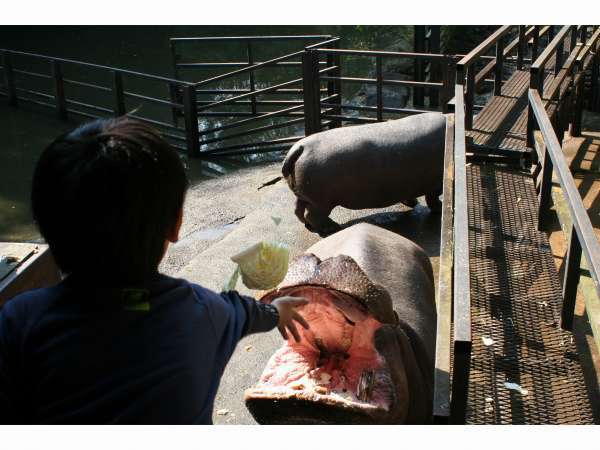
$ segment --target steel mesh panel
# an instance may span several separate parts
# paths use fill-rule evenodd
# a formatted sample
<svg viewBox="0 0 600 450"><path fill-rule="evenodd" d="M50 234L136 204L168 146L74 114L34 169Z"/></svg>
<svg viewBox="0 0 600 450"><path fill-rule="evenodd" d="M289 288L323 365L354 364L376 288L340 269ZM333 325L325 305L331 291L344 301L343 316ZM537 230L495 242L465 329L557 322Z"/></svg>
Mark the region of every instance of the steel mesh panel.
<svg viewBox="0 0 600 450"><path fill-rule="evenodd" d="M470 247L473 357L471 361L467 424L530 424L595 423L576 349L571 334L560 329L559 324L561 297L561 287L546 234L536 231L537 199L531 176L490 164L474 164L467 167L469 207L469 241ZM505 382L516 383L527 391L525 395L505 387Z"/></svg>

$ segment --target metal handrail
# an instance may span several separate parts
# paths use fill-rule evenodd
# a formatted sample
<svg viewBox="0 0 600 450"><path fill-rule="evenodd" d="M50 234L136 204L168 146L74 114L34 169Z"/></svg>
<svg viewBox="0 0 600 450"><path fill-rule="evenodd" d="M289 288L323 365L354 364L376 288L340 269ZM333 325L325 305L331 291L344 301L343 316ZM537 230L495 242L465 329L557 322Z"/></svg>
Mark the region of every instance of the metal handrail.
<svg viewBox="0 0 600 450"><path fill-rule="evenodd" d="M258 40L300 40L323 39L328 39L332 38L332 35L289 35L287 36L236 36L214 37L192 37L170 38L171 43L172 42L206 41L216 41L239 40L249 41Z"/></svg>
<svg viewBox="0 0 600 450"><path fill-rule="evenodd" d="M459 83L455 87L455 97L456 101L455 112L454 179L454 265L453 288L453 312L454 326L453 347L454 362L453 366L452 399L450 418L452 423L464 423L465 419L468 390L471 349L471 310L468 211L466 161L465 107L463 86Z"/></svg>
<svg viewBox="0 0 600 450"><path fill-rule="evenodd" d="M565 288L569 295L564 297L561 325L565 328L571 328L574 307L577 282L580 275L579 268L580 256L582 251L588 263L590 273L597 293L600 297L600 246L593 227L564 156L561 145L556 135L552 124L545 109L543 101L538 90L529 89L528 98L534 117L543 138L545 148L543 158L542 181L540 188L540 209L539 216L544 217L549 209L552 184L552 172L556 173L559 184L566 199L572 222L571 238L569 246L567 262L568 267L565 271L565 286L575 286L575 290L570 292Z"/></svg>

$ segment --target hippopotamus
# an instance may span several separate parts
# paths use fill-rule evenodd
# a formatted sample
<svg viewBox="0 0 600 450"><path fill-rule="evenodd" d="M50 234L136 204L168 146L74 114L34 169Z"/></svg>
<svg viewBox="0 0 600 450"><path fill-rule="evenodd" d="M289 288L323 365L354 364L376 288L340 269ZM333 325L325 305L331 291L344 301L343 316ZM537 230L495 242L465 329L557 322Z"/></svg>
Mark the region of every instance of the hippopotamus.
<svg viewBox="0 0 600 450"><path fill-rule="evenodd" d="M318 242L292 261L285 278L277 288L264 294L260 300L267 303L284 294L308 299L308 304L297 308L311 329L298 329L302 339L297 343L291 336L270 358L257 384L245 392L245 404L257 422L263 424L414 424L429 423L431 419L436 325L433 273L430 261L423 249L401 236L372 224L362 223L345 229Z"/></svg>
<svg viewBox="0 0 600 450"><path fill-rule="evenodd" d="M339 225L328 216L336 205L352 209L383 208L400 202L410 207L417 206L417 197L425 195L427 204L433 211L440 211L439 197L442 193L446 122L446 116L440 113L424 113L400 119L371 124L331 129L311 135L300 140L291 148L283 162L282 174L296 197L295 214L308 229L324 236L340 229Z"/></svg>

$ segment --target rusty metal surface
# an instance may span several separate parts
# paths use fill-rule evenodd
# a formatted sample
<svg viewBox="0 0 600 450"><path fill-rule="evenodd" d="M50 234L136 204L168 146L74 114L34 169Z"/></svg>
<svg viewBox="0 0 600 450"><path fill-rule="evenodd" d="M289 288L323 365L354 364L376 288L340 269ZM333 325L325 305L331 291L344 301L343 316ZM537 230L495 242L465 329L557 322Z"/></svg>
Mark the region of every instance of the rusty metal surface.
<svg viewBox="0 0 600 450"><path fill-rule="evenodd" d="M467 424L587 424L598 423L598 417L594 417L590 401L591 389L586 384L572 334L559 328L561 297L561 287L546 234L537 231L537 199L532 179L529 175L492 165L474 164L468 167L468 180L471 275L473 353L471 363L467 413ZM526 391L511 390L506 386L507 382L516 384Z"/></svg>

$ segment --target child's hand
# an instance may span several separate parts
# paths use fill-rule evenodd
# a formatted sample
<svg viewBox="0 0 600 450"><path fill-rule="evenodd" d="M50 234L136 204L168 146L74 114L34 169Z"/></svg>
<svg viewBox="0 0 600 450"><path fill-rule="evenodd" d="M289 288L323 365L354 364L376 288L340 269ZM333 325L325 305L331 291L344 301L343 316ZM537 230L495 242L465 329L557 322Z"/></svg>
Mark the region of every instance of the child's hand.
<svg viewBox="0 0 600 450"><path fill-rule="evenodd" d="M308 304L307 300L301 297L284 296L276 299L271 303L278 310L279 318L278 328L284 339L288 339L286 328L291 332L297 342L300 342L301 339L295 324L294 321L300 323L305 329L309 329L309 325L305 320L294 308Z"/></svg>

